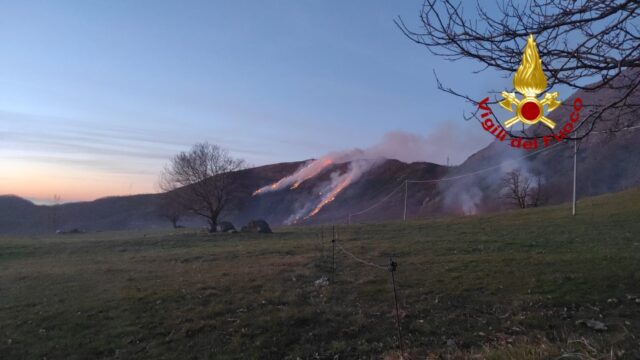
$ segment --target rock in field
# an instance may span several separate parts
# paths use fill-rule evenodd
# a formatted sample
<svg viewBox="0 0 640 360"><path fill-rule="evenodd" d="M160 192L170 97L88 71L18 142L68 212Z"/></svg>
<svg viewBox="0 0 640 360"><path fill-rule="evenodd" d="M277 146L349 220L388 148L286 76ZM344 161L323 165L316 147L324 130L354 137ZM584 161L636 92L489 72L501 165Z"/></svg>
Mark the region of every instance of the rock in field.
<svg viewBox="0 0 640 360"><path fill-rule="evenodd" d="M599 331L604 331L608 330L607 326L603 323L599 321L593 320L580 320L576 321L576 325L578 325L582 324L594 330Z"/></svg>
<svg viewBox="0 0 640 360"><path fill-rule="evenodd" d="M270 227L266 221L262 220L251 220L247 225L243 226L241 231L243 232L264 233L272 233L272 231Z"/></svg>
<svg viewBox="0 0 640 360"><path fill-rule="evenodd" d="M236 230L234 226L231 222L226 221L222 221L217 224L216 229L219 232L231 232Z"/></svg>

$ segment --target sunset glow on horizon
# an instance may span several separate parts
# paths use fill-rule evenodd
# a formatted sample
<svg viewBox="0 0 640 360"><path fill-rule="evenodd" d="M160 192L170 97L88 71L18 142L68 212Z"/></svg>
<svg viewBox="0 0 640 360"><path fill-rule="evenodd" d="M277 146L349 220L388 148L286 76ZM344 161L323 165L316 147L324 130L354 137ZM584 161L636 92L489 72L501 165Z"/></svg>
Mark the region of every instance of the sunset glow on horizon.
<svg viewBox="0 0 640 360"><path fill-rule="evenodd" d="M415 21L422 0L401 3L340 4L341 11L335 11L335 4L300 3L190 2L159 3L145 0L133 2L15 2L4 4L0 17L0 138L0 194L12 194L45 204L57 193L64 202L92 200L100 197L156 192L159 173L172 156L203 140L222 146L252 165L316 158L331 151L370 147L392 130L426 136L436 131L438 123L460 119L457 100L437 90L430 68L437 68L448 75L448 84L464 84L468 91L482 93L493 87L503 88L504 80L496 80L495 73L480 74L471 85L451 63L431 56L405 39L392 21L398 14ZM469 154L467 149L446 155L463 158ZM426 153L423 160L445 162Z"/></svg>
<svg viewBox="0 0 640 360"><path fill-rule="evenodd" d="M11 167L12 171L4 171L6 164L2 164L3 175L0 179L0 194L16 195L27 199L39 204L47 204L52 202L55 195L60 196L62 202L90 201L99 198L117 195L125 195L157 192L156 181L158 176L139 174L109 174L98 172L83 172L81 176L67 168L43 164L37 167L17 164Z"/></svg>

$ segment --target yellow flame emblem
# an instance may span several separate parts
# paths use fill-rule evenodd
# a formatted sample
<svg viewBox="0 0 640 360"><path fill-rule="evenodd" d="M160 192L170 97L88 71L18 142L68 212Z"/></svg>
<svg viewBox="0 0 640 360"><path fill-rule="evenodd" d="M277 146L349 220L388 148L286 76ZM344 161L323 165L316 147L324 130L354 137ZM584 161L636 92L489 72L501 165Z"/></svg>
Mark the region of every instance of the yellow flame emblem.
<svg viewBox="0 0 640 360"><path fill-rule="evenodd" d="M533 125L540 122L553 129L557 124L544 116L544 106L547 105L547 112L551 112L559 106L561 102L557 100L559 92L546 93L542 100L538 100L537 96L547 87L547 80L542 68L542 64L533 35L530 35L526 45L521 63L514 77L513 82L514 88L525 97L519 100L514 93L502 92L503 101L499 102L501 106L512 113L514 104L516 115L505 122L504 124L507 128L520 121L528 125Z"/></svg>

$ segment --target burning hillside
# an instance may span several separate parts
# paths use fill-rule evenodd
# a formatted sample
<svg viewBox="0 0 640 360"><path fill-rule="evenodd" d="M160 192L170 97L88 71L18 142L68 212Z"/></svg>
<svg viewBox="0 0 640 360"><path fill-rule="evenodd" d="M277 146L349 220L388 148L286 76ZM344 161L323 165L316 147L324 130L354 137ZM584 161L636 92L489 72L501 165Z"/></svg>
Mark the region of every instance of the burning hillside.
<svg viewBox="0 0 640 360"><path fill-rule="evenodd" d="M299 169L291 175L287 176L272 184L259 189L254 192L253 196L269 192L281 190L286 188L295 189L299 187L301 183L317 175L324 170L328 166L334 163L333 159L326 157L318 160L314 160L306 164L306 165Z"/></svg>
<svg viewBox="0 0 640 360"><path fill-rule="evenodd" d="M328 154L319 159L310 161L292 174L285 177L272 184L263 187L253 192L254 196L285 189L295 190L303 183L322 174L335 164L349 164L345 170L331 168L330 180L317 183L313 188L312 194L306 202L285 221L290 224L313 217L317 214L328 204L335 200L339 193L361 177L364 173L378 164L382 158L368 159L364 157L366 153L358 149L349 152Z"/></svg>

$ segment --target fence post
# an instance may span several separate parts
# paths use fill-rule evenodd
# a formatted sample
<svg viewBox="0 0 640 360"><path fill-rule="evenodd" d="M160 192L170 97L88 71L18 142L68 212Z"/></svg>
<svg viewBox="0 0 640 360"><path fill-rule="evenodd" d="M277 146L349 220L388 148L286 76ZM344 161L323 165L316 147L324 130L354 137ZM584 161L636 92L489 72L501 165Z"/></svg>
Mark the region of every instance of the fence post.
<svg viewBox="0 0 640 360"><path fill-rule="evenodd" d="M404 203L403 220L404 221L406 221L407 205L408 186L408 180L405 180L405 186Z"/></svg>
<svg viewBox="0 0 640 360"><path fill-rule="evenodd" d="M321 257L324 262L325 251L324 236L324 228L322 225L320 228L320 237L321 253Z"/></svg>
<svg viewBox="0 0 640 360"><path fill-rule="evenodd" d="M335 278L335 251L336 235L335 224L333 227L332 246L332 283L334 282Z"/></svg>
<svg viewBox="0 0 640 360"><path fill-rule="evenodd" d="M392 284L393 288L395 305L396 313L396 320L399 342L399 346L401 355L401 359L404 358L403 341L400 322L399 310L397 294L396 288L395 277L395 273L397 269L397 264L390 256L390 262L389 271L391 272Z"/></svg>

